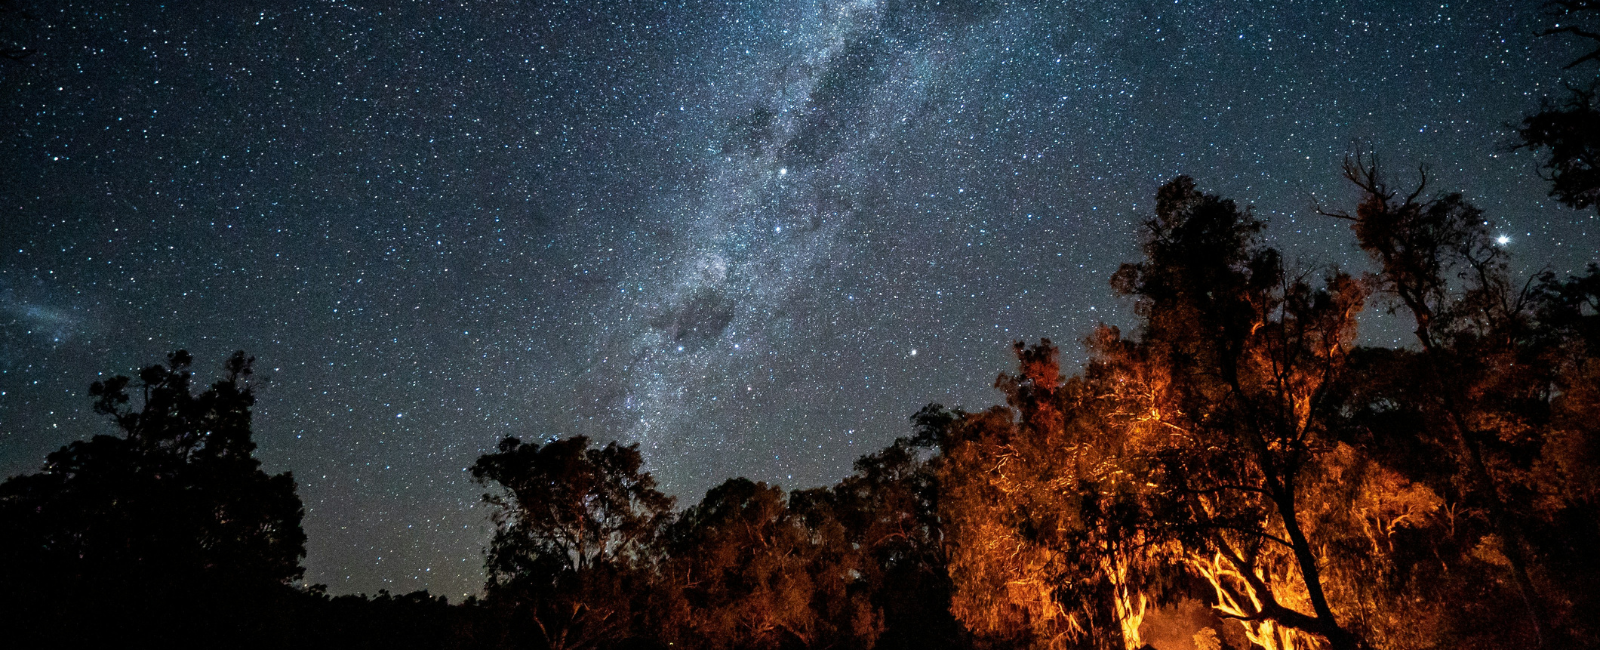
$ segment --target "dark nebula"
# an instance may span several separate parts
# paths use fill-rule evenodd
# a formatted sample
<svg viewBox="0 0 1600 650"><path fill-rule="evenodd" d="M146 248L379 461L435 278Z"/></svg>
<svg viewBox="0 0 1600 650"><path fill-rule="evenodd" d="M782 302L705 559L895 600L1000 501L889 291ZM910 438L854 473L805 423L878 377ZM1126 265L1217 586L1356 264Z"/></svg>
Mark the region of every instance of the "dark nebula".
<svg viewBox="0 0 1600 650"><path fill-rule="evenodd" d="M4 26L38 53L0 73L0 399L0 475L34 471L51 449L111 429L85 395L90 382L190 349L204 377L235 348L254 354L264 377L254 433L269 472L292 470L307 508L308 578L340 593L427 589L456 598L480 588L487 513L465 469L506 434L531 439L578 434L639 443L651 470L682 503L731 475L805 488L837 481L855 458L909 432L907 417L927 402L987 406L1015 339L1064 341L1069 364L1094 323L1128 320L1106 283L1118 264L1137 257L1136 229L1161 182L1188 173L1206 190L1253 204L1275 244L1302 259L1366 268L1345 225L1317 215L1313 205L1343 208L1355 196L1338 167L1353 143L1378 151L1395 171L1428 164L1435 189L1461 190L1492 217L1523 268L1576 274L1600 249L1596 215L1550 202L1531 153L1510 151L1508 125L1557 94L1575 45L1533 36L1542 21L1536 2L1197 2L1038 3L786 0L779 2L168 3L34 2L36 18Z"/></svg>

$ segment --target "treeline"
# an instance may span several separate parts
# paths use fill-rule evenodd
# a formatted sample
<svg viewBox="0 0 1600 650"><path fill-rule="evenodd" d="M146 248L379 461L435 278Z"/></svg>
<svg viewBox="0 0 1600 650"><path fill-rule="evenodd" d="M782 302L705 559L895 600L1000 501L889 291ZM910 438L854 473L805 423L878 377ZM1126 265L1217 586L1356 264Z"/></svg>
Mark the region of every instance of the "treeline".
<svg viewBox="0 0 1600 650"><path fill-rule="evenodd" d="M267 475L252 454L252 359L238 352L227 360L223 378L202 389L194 385L191 356L181 350L130 378L121 376L91 386L95 410L108 416L121 433L75 442L49 455L41 472L10 478L0 485L0 622L8 647L469 648L690 648L957 647L964 637L951 614L931 465L904 442L859 461L856 474L833 488L786 493L774 486L735 478L710 491L702 502L679 513L642 468L637 448L573 438L537 444L508 439L473 464L472 475L490 489L496 532L487 553L485 597L454 605L428 594L329 597L322 586L294 587L304 573L303 509L291 474Z"/></svg>
<svg viewBox="0 0 1600 650"><path fill-rule="evenodd" d="M1183 176L1163 186L1144 235L1145 260L1122 266L1112 286L1133 300L1142 323L1132 338L1105 326L1088 338L1085 369L1063 377L1053 344L1017 345L1018 370L996 380L1006 404L975 412L928 407L914 417L918 433L858 462L855 473L833 487L788 493L743 479L731 479L679 514L655 490L632 447L591 448L582 437L535 445L509 439L472 468L498 510L485 605L519 626L508 635L534 647L579 648L627 638L690 648L1142 648L1286 648L1595 647L1600 641L1600 415L1600 269L1514 281L1485 215L1454 193L1431 198L1392 190L1371 160L1356 157L1345 168L1363 196L1354 211L1328 214L1347 221L1378 271L1358 278L1333 268L1295 270L1259 238L1265 225L1230 201L1200 192ZM1362 347L1355 342L1359 318L1371 300L1413 325L1415 340L1404 348Z"/></svg>
<svg viewBox="0 0 1600 650"><path fill-rule="evenodd" d="M253 456L251 358L235 353L213 385L195 387L188 354L91 386L95 410L112 419L120 433L75 442L48 456L41 471L0 482L0 636L6 647L461 648L759 650L974 649L1238 650L1600 647L1600 265L1573 276L1513 277L1488 216L1458 195L1395 186L1372 157L1352 156L1343 170L1360 194L1352 209L1324 213L1347 224L1375 271L1358 277L1338 268L1297 268L1261 238L1266 223L1181 176L1162 186L1141 235L1144 257L1119 269L1111 288L1132 302L1139 325L1129 333L1103 326L1085 338L1082 371L1064 375L1053 343L1015 344L1018 368L995 381L1005 403L974 412L931 405L913 416L914 434L858 461L852 474L834 486L799 491L733 478L682 510L655 486L636 447L571 438L529 442L508 438L470 467L494 513L483 596L456 605L426 594L329 597L321 586L302 589L303 509L290 474L267 475ZM1542 152L1552 197L1576 209L1600 209L1600 116L1592 84L1520 123L1520 145ZM1359 346L1355 335L1369 308L1409 325L1413 338L1400 348ZM1585 25L1600 9L1589 0L1556 1L1554 32L1600 41ZM1600 62L1598 48L1573 64Z"/></svg>
<svg viewBox="0 0 1600 650"><path fill-rule="evenodd" d="M791 492L738 477L681 511L654 486L636 446L596 445L581 437L532 443L509 438L470 467L494 513L484 597L453 605L426 594L328 597L320 588L298 589L305 538L292 476L268 476L253 457L251 359L235 353L218 382L197 391L184 351L138 374L93 384L95 405L122 433L73 443L49 456L42 471L0 483L0 607L16 647L72 647L129 642L174 646L601 649L639 647L708 650L1015 648L1395 648L1597 647L1600 631L1600 266L1575 277L1512 278L1485 214L1454 193L1427 198L1391 187L1371 158L1351 157L1344 171L1362 194L1354 210L1327 214L1347 222L1377 271L1359 278L1334 268L1295 269L1260 238L1265 224L1231 201L1199 191L1186 176L1164 184L1143 234L1144 260L1121 267L1112 288L1132 300L1141 324L1131 336L1104 326L1087 338L1084 369L1065 377L1051 341L1015 345L1019 369L996 379L1005 404L972 412L932 405L913 416L916 433L856 462L855 472L834 486ZM1415 340L1400 349L1356 345L1357 326L1369 302L1412 325Z"/></svg>

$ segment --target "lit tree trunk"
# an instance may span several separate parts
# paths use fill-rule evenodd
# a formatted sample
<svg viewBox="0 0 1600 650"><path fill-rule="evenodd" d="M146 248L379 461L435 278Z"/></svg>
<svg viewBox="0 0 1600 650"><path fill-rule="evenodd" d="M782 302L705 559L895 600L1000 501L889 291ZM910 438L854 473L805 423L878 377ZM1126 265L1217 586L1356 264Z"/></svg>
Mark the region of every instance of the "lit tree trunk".
<svg viewBox="0 0 1600 650"><path fill-rule="evenodd" d="M1323 624L1324 629L1319 632L1328 638L1332 646L1337 649L1358 647L1355 638L1338 623L1327 600L1321 581L1321 575L1316 558L1298 521L1293 484L1285 485L1283 481L1274 481L1276 489L1281 495L1274 498L1306 590L1308 599L1318 620Z"/></svg>
<svg viewBox="0 0 1600 650"><path fill-rule="evenodd" d="M1311 647L1301 631L1283 626L1273 619L1260 617L1265 606L1255 588L1246 580L1238 567L1218 553L1208 559L1189 557L1189 563L1212 587L1217 601L1213 607L1222 617L1236 620L1241 624L1248 639L1265 650L1293 650ZM1254 569L1256 578L1262 582L1268 581L1259 569Z"/></svg>
<svg viewBox="0 0 1600 650"><path fill-rule="evenodd" d="M1128 581L1128 562L1116 552L1108 552L1103 555L1101 560L1102 568L1112 584L1113 612L1120 626L1124 646L1128 650L1138 650L1145 646L1140 629L1143 620L1148 610L1149 600L1145 594L1134 591Z"/></svg>

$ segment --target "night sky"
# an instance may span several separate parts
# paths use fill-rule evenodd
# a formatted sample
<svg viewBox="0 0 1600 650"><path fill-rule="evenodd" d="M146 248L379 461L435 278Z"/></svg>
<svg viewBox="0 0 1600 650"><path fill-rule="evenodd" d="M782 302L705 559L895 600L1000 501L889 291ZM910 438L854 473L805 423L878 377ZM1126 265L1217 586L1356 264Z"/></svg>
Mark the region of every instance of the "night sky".
<svg viewBox="0 0 1600 650"><path fill-rule="evenodd" d="M1600 219L1548 201L1532 155L1508 150L1508 124L1560 92L1561 68L1580 44L1537 38L1538 2L1148 2L818 1L771 2L170 3L33 2L34 20L4 25L5 33L39 50L28 63L0 69L0 477L36 471L50 450L113 428L90 410L86 386L104 373L127 373L185 347L208 382L235 348L258 357L257 454L270 472L293 470L307 510L307 580L339 593L428 590L456 599L479 590L488 513L464 468L507 434L532 439L575 434L639 443L656 478L684 504L736 474L796 489L836 482L856 458L910 432L907 417L929 401L980 408L994 402L993 376L1010 367L1009 342L1046 336L1063 343L1068 366L1082 359L1077 342L1098 322L1129 324L1129 308L1106 285L1117 264L1137 258L1137 224L1149 215L1156 187L1176 174L1256 208L1292 260L1366 268L1347 228L1312 209L1352 207L1338 165L1354 142L1378 151L1399 176L1426 162L1436 189L1462 190L1495 220L1522 271L1576 272L1598 256Z"/></svg>

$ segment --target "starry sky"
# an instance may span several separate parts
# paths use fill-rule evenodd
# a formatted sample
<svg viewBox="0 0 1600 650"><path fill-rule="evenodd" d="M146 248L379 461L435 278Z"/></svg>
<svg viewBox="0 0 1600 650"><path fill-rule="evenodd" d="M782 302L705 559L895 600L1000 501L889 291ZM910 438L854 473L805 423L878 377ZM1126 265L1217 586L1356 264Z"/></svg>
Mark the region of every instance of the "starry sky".
<svg viewBox="0 0 1600 650"><path fill-rule="evenodd" d="M1377 150L1397 174L1427 163L1434 188L1463 191L1495 220L1521 271L1575 272L1598 256L1600 219L1548 201L1532 155L1510 150L1508 125L1556 93L1579 44L1537 38L1538 2L1346 2L791 0L652 2L62 2L25 4L37 18L0 25L4 35L38 49L28 63L0 68L0 476L36 471L48 451L112 428L89 410L88 383L190 349L204 378L235 348L258 357L257 454L269 471L293 471L306 506L307 580L339 593L427 590L456 599L479 590L488 514L464 468L503 437L587 436L639 444L660 484L686 504L736 474L800 489L838 481L856 458L910 432L907 417L928 402L981 407L994 402L993 376L1010 367L1009 342L1046 336L1063 343L1068 366L1082 358L1076 342L1097 323L1130 324L1129 309L1106 285L1118 263L1136 259L1138 223L1149 216L1156 187L1178 173L1255 208L1292 261L1365 269L1346 227L1314 211L1351 205L1339 162L1354 144ZM1368 339L1390 340L1380 322Z"/></svg>

